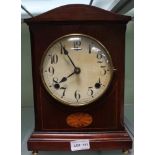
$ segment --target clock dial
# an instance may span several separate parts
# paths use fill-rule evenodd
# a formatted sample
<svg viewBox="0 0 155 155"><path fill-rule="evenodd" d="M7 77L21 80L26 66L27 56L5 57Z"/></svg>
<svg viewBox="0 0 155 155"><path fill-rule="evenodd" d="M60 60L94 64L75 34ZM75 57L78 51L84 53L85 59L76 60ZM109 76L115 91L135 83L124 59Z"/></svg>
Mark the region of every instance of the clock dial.
<svg viewBox="0 0 155 155"><path fill-rule="evenodd" d="M60 38L53 42L45 52L42 60L41 69L41 74L42 80L46 89L49 93L52 96L59 101L68 105L73 106L82 106L91 103L97 99L104 94L108 87L110 83L112 77L113 71L113 67L112 62L107 50L100 42L93 38L89 36L80 34L69 34L71 35L64 36Z"/></svg>

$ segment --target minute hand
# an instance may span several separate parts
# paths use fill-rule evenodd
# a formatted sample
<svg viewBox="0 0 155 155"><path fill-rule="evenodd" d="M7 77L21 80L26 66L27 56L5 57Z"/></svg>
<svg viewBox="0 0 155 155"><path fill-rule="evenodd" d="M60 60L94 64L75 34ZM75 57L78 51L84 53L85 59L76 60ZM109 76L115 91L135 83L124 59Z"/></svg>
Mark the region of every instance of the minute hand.
<svg viewBox="0 0 155 155"><path fill-rule="evenodd" d="M77 68L69 55L67 50L66 50L63 46L64 54L67 55L70 61L74 67L75 68Z"/></svg>

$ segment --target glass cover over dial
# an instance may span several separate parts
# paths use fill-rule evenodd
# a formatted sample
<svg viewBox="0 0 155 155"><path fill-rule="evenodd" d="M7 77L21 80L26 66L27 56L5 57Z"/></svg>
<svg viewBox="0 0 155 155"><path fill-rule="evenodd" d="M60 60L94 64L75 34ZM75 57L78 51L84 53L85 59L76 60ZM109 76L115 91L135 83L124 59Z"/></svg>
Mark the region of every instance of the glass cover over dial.
<svg viewBox="0 0 155 155"><path fill-rule="evenodd" d="M105 93L110 83L112 77L113 71L113 67L112 63L111 58L107 50L100 42L93 38L89 36L81 34L71 34L62 37L53 42L48 48L45 53L42 59L41 70L41 75L43 83L45 87L49 94L57 100L67 105L74 106L83 106L93 102Z"/></svg>

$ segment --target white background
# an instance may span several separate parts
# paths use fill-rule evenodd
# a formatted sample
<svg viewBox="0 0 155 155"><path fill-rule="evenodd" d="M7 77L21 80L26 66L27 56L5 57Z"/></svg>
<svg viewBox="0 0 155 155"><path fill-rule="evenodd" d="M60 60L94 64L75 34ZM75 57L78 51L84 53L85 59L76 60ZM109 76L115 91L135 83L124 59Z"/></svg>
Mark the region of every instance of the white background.
<svg viewBox="0 0 155 155"><path fill-rule="evenodd" d="M0 20L1 18L0 27L0 91L0 105L1 103L0 112L0 118L1 126L0 130L1 136L1 154L8 154L21 155L20 147L21 149L21 121L21 89L21 47L20 39L21 31L21 20L20 18L21 14L20 1L13 0L11 1L2 1L0 7ZM154 154L155 124L155 68L155 37L155 18L154 5L153 0L141 1L135 0L135 19L134 17L135 25L135 58L134 62L135 68L135 121L135 145L134 143L135 151L135 155L149 155Z"/></svg>

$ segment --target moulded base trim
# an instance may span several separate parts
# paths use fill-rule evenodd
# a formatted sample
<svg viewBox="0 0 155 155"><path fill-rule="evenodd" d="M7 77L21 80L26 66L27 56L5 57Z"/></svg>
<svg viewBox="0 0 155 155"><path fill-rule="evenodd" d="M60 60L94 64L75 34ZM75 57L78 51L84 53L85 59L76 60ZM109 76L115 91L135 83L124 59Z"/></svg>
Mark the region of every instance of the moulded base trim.
<svg viewBox="0 0 155 155"><path fill-rule="evenodd" d="M128 150L132 148L132 141L129 135L126 130L122 131L113 131L107 132L87 133L70 133L63 133L43 132L38 132L34 131L30 137L27 144L28 144L28 150L47 151L69 151L71 150L70 146L70 142L76 140L82 140L86 139L89 140L90 144L90 150L110 150L115 149Z"/></svg>

